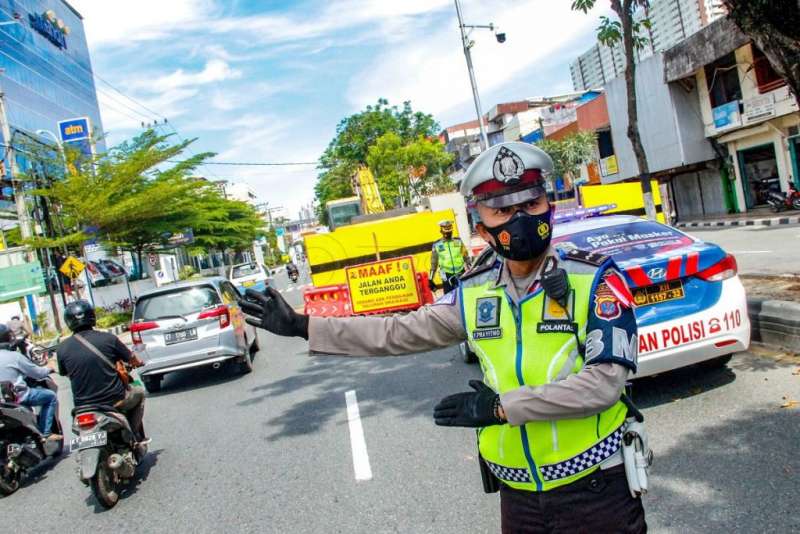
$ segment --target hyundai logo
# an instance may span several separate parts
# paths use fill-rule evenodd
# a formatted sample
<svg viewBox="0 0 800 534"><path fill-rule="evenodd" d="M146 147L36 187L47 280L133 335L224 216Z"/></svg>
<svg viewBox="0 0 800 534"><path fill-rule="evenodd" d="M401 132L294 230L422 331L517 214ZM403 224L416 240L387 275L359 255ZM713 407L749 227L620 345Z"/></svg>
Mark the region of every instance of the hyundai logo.
<svg viewBox="0 0 800 534"><path fill-rule="evenodd" d="M660 267L656 268L653 268L648 271L647 272L648 277L652 280L660 279L665 277L666 275L665 269Z"/></svg>

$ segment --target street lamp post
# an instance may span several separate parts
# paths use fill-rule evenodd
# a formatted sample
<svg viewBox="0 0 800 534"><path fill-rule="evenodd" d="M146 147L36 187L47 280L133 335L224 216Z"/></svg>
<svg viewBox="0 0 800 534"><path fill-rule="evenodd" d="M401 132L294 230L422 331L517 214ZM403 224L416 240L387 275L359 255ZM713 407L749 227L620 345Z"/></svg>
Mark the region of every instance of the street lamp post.
<svg viewBox="0 0 800 534"><path fill-rule="evenodd" d="M476 28L487 29L495 31L496 27L491 23L487 25L464 25L460 1L454 0L461 36L462 46L465 56L472 90L474 103L479 125L481 144L481 149L486 150L489 146L488 138L483 121L483 114L471 56L471 48L475 43L469 39L469 33L467 29L471 30ZM506 39L505 33L495 32L497 41L502 44Z"/></svg>

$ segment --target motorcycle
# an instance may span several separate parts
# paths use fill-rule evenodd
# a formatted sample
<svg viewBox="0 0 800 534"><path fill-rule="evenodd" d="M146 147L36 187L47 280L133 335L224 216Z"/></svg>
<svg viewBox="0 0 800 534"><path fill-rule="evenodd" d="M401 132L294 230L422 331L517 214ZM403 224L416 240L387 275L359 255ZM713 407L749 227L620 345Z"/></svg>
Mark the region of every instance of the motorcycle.
<svg viewBox="0 0 800 534"><path fill-rule="evenodd" d="M12 382L1 382L0 387L0 494L9 495L17 491L23 476L46 460L60 456L63 450L63 440L49 440L44 437L37 426L37 414L30 408L16 404L16 394ZM29 381L30 385L46 388L56 392L58 388L53 379L49 377L42 381ZM57 410L52 429L54 433L64 435Z"/></svg>
<svg viewBox="0 0 800 534"><path fill-rule="evenodd" d="M26 334L15 338L11 345L12 350L15 349L24 355L35 364L40 366L44 366L50 358L56 356L56 348L61 340L61 336L52 344L47 346L31 341Z"/></svg>
<svg viewBox="0 0 800 534"><path fill-rule="evenodd" d="M76 408L72 411L73 419L72 432L77 436L71 442L71 451L77 451L80 481L89 487L100 504L107 509L113 508L119 500L122 483L132 478L138 465L147 454L147 444L137 444L134 433L125 415L110 406L95 405Z"/></svg>
<svg viewBox="0 0 800 534"><path fill-rule="evenodd" d="M800 210L800 193L795 187L793 183L790 183L788 192L784 194L783 192L771 191L767 194L767 202L773 211L777 213L784 210L793 209Z"/></svg>

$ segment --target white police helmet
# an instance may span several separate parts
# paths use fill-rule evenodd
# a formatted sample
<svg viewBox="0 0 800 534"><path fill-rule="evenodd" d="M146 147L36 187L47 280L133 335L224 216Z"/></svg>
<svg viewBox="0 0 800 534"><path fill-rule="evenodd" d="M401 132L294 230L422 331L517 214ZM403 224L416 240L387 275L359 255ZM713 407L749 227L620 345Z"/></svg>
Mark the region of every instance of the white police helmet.
<svg viewBox="0 0 800 534"><path fill-rule="evenodd" d="M553 162L549 155L535 145L519 142L506 142L491 147L478 156L468 169L461 183L460 190L461 194L470 199L494 208L499 208L520 204L546 194L544 186L546 176L553 172Z"/></svg>

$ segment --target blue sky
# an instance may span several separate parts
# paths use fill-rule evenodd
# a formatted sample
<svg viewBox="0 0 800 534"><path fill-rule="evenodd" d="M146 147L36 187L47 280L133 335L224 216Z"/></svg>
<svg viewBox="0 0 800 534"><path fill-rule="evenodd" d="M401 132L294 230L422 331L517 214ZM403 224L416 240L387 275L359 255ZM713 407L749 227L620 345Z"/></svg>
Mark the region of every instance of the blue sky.
<svg viewBox="0 0 800 534"><path fill-rule="evenodd" d="M350 0L289 2L273 0L252 1L190 0L69 0L83 15L95 73L151 110L168 119L183 137L198 137L191 150L217 152L216 161L315 161L330 141L340 119L384 97L397 104L410 99L414 108L433 114L442 127L474 118L469 84L452 0ZM507 33L507 43L499 45L488 30L474 33L473 58L485 110L499 102L571 91L568 63L592 44L599 11L588 15L570 13L571 0L462 0L465 23L494 23ZM241 180L252 186L263 201L286 208L286 215L294 219L300 206L312 201L316 171L313 166L284 168L205 166L199 172L211 179ZM141 122L155 116L98 82L98 93L104 125L112 144L139 132Z"/></svg>

